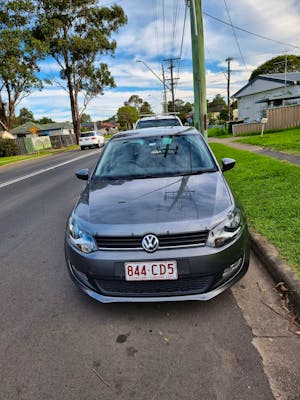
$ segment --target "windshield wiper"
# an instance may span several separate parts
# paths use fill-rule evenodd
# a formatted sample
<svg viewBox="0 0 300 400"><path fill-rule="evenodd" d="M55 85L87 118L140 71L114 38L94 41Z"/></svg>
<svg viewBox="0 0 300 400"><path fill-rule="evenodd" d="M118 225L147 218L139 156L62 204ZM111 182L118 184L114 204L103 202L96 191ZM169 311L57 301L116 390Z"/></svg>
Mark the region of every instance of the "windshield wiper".
<svg viewBox="0 0 300 400"><path fill-rule="evenodd" d="M204 169L191 172L182 173L181 175L187 176L185 175L199 175L204 173L208 173L217 172L217 171L218 170L213 168L213 169L209 168L211 169Z"/></svg>

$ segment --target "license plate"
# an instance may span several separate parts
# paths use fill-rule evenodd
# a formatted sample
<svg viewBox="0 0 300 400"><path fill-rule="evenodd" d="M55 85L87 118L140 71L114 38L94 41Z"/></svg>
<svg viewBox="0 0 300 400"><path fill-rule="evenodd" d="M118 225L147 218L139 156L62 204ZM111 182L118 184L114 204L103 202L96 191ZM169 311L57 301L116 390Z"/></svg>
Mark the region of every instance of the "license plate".
<svg viewBox="0 0 300 400"><path fill-rule="evenodd" d="M125 279L128 281L134 281L157 280L174 280L178 279L177 266L177 262L173 260L169 261L165 261L143 262L129 262L125 263Z"/></svg>

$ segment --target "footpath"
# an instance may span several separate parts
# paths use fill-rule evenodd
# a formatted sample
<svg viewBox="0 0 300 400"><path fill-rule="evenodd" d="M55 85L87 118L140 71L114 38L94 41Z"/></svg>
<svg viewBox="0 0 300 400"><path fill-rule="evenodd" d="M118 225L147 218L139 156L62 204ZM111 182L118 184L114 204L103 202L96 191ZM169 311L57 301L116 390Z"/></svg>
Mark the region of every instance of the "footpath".
<svg viewBox="0 0 300 400"><path fill-rule="evenodd" d="M293 305L294 312L300 317L300 281L290 266L289 266L279 258L279 252L276 247L267 242L267 240L261 235L250 230L251 247L255 254L265 267L275 282L283 297L286 295ZM209 138L208 143L218 143L241 150L244 150L260 154L275 158L275 159L289 162L293 164L300 165L300 156L265 149L259 146L257 146L236 142L237 138L235 137L221 139L217 138Z"/></svg>
<svg viewBox="0 0 300 400"><path fill-rule="evenodd" d="M249 151L256 153L261 154L272 157L279 160L284 160L294 164L300 165L300 156L271 150L266 149L262 147L243 143L236 142L237 138L235 137L228 138L221 139L217 138L209 138L209 143L218 143L226 145L237 149Z"/></svg>

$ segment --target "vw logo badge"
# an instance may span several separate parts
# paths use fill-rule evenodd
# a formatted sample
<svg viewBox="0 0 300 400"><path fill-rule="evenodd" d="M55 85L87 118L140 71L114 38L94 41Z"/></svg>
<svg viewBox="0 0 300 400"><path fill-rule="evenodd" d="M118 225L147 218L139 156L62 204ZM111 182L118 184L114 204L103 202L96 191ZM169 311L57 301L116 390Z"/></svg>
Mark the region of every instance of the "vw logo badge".
<svg viewBox="0 0 300 400"><path fill-rule="evenodd" d="M159 245L159 241L157 237L155 235L149 234L143 237L142 243L143 249L148 252L152 252L156 251Z"/></svg>

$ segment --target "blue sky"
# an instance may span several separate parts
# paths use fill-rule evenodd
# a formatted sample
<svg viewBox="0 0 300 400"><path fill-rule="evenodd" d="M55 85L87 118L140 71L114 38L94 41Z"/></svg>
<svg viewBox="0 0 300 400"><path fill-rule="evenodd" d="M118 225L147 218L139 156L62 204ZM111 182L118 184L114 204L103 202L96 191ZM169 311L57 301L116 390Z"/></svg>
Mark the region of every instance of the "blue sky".
<svg viewBox="0 0 300 400"><path fill-rule="evenodd" d="M184 30L185 0L121 0L115 2L124 9L128 17L127 25L121 28L116 37L118 45L115 56L101 59L107 63L118 87L105 91L104 95L92 100L86 111L95 120L104 120L117 113L117 109L134 93L148 101L156 112L161 112L162 94L162 86L159 80L141 63L135 61L141 59L156 73L161 76L162 63L164 65L167 77L169 77L168 63L162 60L181 56L181 61L175 63L175 76L179 77L176 89L176 97L193 103L193 92L190 21L188 8ZM287 53L300 55L300 0L202 0L206 67L207 98L211 99L218 93L227 98L227 82L226 77L227 65L226 58L232 56L231 95L246 84L251 73L258 65L271 58ZM71 120L70 106L67 93L58 85L45 85L43 91L33 93L22 101L17 108L26 107L32 111L36 119L47 116L57 121ZM48 59L41 63L41 75L48 78L58 76L59 69L54 60ZM266 40L227 25L231 21L233 25L273 40ZM100 1L100 6L113 4L109 0ZM171 99L170 92L167 100Z"/></svg>

